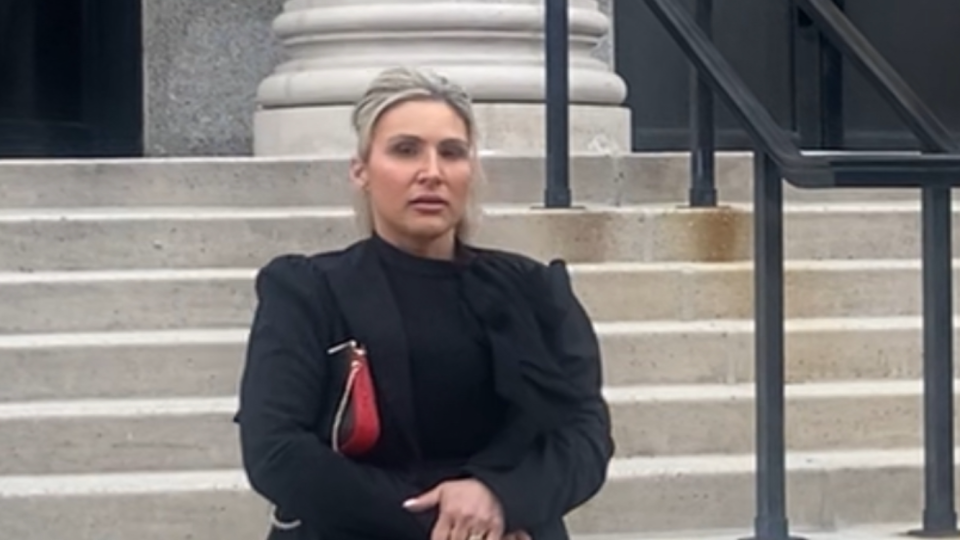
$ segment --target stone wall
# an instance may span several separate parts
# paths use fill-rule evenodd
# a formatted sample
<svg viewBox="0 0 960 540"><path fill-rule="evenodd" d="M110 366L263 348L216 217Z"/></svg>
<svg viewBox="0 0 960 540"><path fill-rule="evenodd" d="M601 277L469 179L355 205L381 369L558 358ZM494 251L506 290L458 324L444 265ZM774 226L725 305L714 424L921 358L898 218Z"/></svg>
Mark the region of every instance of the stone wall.
<svg viewBox="0 0 960 540"><path fill-rule="evenodd" d="M282 9L283 0L143 0L145 97L145 153L154 156L226 155L246 155L252 152L252 120L256 87L267 76L282 57L282 52L271 31L272 20Z"/></svg>
<svg viewBox="0 0 960 540"><path fill-rule="evenodd" d="M145 123L145 153L150 156L247 155L252 153L252 121L257 86L284 56L271 30L272 21L281 11L284 0L142 0L144 23ZM612 40L608 38L598 47L597 56L611 63L613 54ZM610 16L613 0L599 0L601 9Z"/></svg>

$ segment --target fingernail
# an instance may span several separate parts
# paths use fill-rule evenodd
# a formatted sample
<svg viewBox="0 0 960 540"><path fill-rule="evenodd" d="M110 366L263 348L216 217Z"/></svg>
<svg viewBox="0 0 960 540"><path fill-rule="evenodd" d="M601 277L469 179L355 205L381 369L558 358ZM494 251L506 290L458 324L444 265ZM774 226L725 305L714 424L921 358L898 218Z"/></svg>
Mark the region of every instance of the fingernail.
<svg viewBox="0 0 960 540"><path fill-rule="evenodd" d="M415 500L417 499L409 499L403 502L403 507L408 508L415 505L417 501Z"/></svg>

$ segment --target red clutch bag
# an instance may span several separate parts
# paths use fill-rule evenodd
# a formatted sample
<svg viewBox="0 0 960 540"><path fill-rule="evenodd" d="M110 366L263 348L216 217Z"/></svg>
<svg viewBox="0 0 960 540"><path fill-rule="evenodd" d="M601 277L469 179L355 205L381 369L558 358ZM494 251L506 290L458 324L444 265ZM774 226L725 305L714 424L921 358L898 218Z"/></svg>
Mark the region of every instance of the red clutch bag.
<svg viewBox="0 0 960 540"><path fill-rule="evenodd" d="M379 440L381 428L375 389L365 350L354 340L332 347L328 352L333 356L334 364L332 371L334 388L338 395L331 430L331 445L333 450L347 456L358 456L370 451Z"/></svg>

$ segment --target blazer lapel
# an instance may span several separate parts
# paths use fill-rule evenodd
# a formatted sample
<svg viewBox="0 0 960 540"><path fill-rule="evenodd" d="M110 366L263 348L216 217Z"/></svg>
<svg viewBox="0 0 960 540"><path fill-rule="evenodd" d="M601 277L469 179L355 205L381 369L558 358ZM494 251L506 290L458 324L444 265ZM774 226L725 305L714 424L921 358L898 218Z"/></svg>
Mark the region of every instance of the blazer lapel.
<svg viewBox="0 0 960 540"><path fill-rule="evenodd" d="M398 423L398 435L418 458L421 452L416 441L416 418L412 403L412 387L409 363L409 353L401 317L387 279L376 255L367 240L357 244L342 264L327 273L330 285L351 336L366 348L378 393L380 414L393 416Z"/></svg>

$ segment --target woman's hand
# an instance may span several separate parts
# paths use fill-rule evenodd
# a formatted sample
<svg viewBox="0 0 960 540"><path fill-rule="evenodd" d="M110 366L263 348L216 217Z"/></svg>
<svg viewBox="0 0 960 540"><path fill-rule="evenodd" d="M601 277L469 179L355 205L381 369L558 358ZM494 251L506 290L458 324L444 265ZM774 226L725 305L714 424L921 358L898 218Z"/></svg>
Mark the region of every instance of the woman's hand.
<svg viewBox="0 0 960 540"><path fill-rule="evenodd" d="M427 492L404 503L404 507L411 511L418 512L438 507L439 515L431 535L431 540L503 540L504 526L502 511L499 501L483 483L473 479L444 481ZM516 538L510 540L529 540Z"/></svg>

